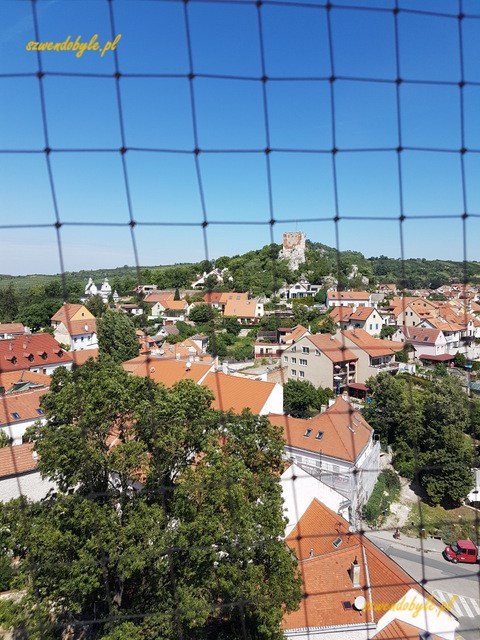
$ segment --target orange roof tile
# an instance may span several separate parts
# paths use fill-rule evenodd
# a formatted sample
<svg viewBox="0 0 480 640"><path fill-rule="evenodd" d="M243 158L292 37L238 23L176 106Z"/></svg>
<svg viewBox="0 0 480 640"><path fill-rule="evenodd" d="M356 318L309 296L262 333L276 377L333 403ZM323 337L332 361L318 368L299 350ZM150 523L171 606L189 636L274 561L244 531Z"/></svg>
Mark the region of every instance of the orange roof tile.
<svg viewBox="0 0 480 640"><path fill-rule="evenodd" d="M93 314L82 304L78 304L64 303L56 313L52 316L51 320L57 322L62 322L65 324L70 321L78 313L82 311L85 319L90 319L94 318Z"/></svg>
<svg viewBox="0 0 480 640"><path fill-rule="evenodd" d="M130 360L122 363L122 367L128 372L139 377L149 377L156 382L168 386L172 386L181 380L190 379L198 384L211 368L212 364L194 363L187 363L175 360L157 358L152 355L140 355Z"/></svg>
<svg viewBox="0 0 480 640"><path fill-rule="evenodd" d="M29 382L47 387L49 387L51 380L50 376L23 370L25 371L17 371L5 372L0 374L0 387L3 387L6 392L19 382Z"/></svg>
<svg viewBox="0 0 480 640"><path fill-rule="evenodd" d="M365 420L359 412L355 411L351 404L339 397L334 404L325 412L309 420L294 418L289 416L269 414L270 423L282 427L287 446L293 447L328 456L351 462L355 461L367 445L372 435L373 429ZM318 432L323 434L320 440L316 437ZM306 436L307 430L311 430L308 436Z"/></svg>
<svg viewBox="0 0 480 640"><path fill-rule="evenodd" d="M360 307L352 314L350 319L353 320L365 321L369 318L372 313L376 311L377 310L373 307Z"/></svg>
<svg viewBox="0 0 480 640"><path fill-rule="evenodd" d="M363 329L356 329L354 330L345 330L341 331L341 334L350 340L360 349L364 351L371 357L380 357L386 355L392 355L404 348L404 344L400 342L388 341L373 337Z"/></svg>
<svg viewBox="0 0 480 640"><path fill-rule="evenodd" d="M219 304L221 301L223 293L221 292L208 292L203 295L203 299L206 303L211 304L216 303L214 304Z"/></svg>
<svg viewBox="0 0 480 640"><path fill-rule="evenodd" d="M165 306L166 310L186 310L188 306L187 302L184 300L175 300L171 299L161 303Z"/></svg>
<svg viewBox="0 0 480 640"><path fill-rule="evenodd" d="M23 334L25 331L25 326L21 323L0 323L0 335L5 333L10 334L16 334L14 333Z"/></svg>
<svg viewBox="0 0 480 640"><path fill-rule="evenodd" d="M245 408L249 408L254 414L259 414L266 403L275 386L273 382L260 381L216 372L210 372L201 384L211 390L214 394L215 398L212 404L212 408L225 411L231 410L235 413L241 413Z"/></svg>
<svg viewBox="0 0 480 640"><path fill-rule="evenodd" d="M164 303L171 300L173 301L174 293L170 292L155 292L149 294L145 297L144 302L151 303L155 304L155 303L159 302L163 304Z"/></svg>
<svg viewBox="0 0 480 640"><path fill-rule="evenodd" d="M335 322L348 322L353 312L353 307L349 306L341 306L337 307L333 307L329 314Z"/></svg>
<svg viewBox="0 0 480 640"><path fill-rule="evenodd" d="M97 331L96 319L95 318L91 319L79 320L74 320L66 323L62 323L67 329L70 335L73 336L88 333L96 333Z"/></svg>
<svg viewBox="0 0 480 640"><path fill-rule="evenodd" d="M419 640L421 630L420 628L399 620L395 619L391 622L378 633L373 636L374 640ZM443 640L441 637L435 634L429 636L430 640Z"/></svg>
<svg viewBox="0 0 480 640"><path fill-rule="evenodd" d="M421 327L400 327L405 336L407 340L414 342L418 342L424 344L435 344L441 332L437 329L432 329Z"/></svg>
<svg viewBox="0 0 480 640"><path fill-rule="evenodd" d="M228 299L225 305L223 316L227 317L252 318L257 317L256 313L257 303L257 299L237 299L237 295L236 293L233 299Z"/></svg>
<svg viewBox="0 0 480 640"><path fill-rule="evenodd" d="M319 334L321 333L307 336L307 339L320 351L325 355L334 363L354 360L358 360L357 356L340 342L331 334Z"/></svg>
<svg viewBox="0 0 480 640"><path fill-rule="evenodd" d="M5 478L32 471L37 467L37 460L32 456L33 452L33 443L27 443L25 444L5 447L0 449L0 478L6 479Z"/></svg>
<svg viewBox="0 0 480 640"><path fill-rule="evenodd" d="M96 361L98 357L99 353L99 349L86 349L84 350L78 350L70 352L73 358L73 362L78 366L84 364L87 360L91 358Z"/></svg>
<svg viewBox="0 0 480 640"><path fill-rule="evenodd" d="M2 396L0 399L0 425L5 426L29 420L36 420L42 417L44 412L38 413L40 406L40 398L48 392L48 388L44 387L42 388L17 392Z"/></svg>
<svg viewBox="0 0 480 640"><path fill-rule="evenodd" d="M286 539L288 545L299 558L304 592L308 597L302 599L299 610L284 616L282 627L289 630L333 626L347 626L364 623L381 618L384 614L380 607L375 608L376 603L387 607L395 604L412 588L424 594L420 587L394 562L364 537L357 533L350 533L348 522L315 499ZM363 614L352 608L345 609L343 602L352 603L359 594L367 599L367 609ZM350 575L349 570L355 558L360 566L360 587L354 587ZM363 553L367 558L373 606L373 612L368 610L369 596ZM336 548L333 543L340 538L341 542Z"/></svg>
<svg viewBox="0 0 480 640"><path fill-rule="evenodd" d="M371 294L366 291L329 291L327 295L329 299L334 300L350 300L354 301L359 300L365 300L370 299Z"/></svg>

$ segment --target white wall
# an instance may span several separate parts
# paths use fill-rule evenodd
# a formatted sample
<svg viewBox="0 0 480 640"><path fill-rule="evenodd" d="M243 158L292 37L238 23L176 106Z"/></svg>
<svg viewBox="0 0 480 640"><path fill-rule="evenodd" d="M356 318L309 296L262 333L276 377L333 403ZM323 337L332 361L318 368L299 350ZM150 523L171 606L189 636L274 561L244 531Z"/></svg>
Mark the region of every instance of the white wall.
<svg viewBox="0 0 480 640"><path fill-rule="evenodd" d="M40 421L44 424L47 421L39 416L36 418L19 422L9 425L2 425L0 428L9 438L13 439L12 445L22 444L22 438L27 428L34 424L35 422Z"/></svg>
<svg viewBox="0 0 480 640"><path fill-rule="evenodd" d="M261 410L259 415L268 415L269 413L278 414L283 414L283 388L280 384L276 383L267 401L264 406Z"/></svg>
<svg viewBox="0 0 480 640"><path fill-rule="evenodd" d="M285 531L285 538L291 531L303 515L313 499L317 499L336 513L338 513L340 504L345 501L345 497L329 487L316 478L305 471L300 467L293 463L281 476L282 495L284 504L284 514L288 521ZM348 517L348 508L341 515ZM291 479L294 475L295 479Z"/></svg>

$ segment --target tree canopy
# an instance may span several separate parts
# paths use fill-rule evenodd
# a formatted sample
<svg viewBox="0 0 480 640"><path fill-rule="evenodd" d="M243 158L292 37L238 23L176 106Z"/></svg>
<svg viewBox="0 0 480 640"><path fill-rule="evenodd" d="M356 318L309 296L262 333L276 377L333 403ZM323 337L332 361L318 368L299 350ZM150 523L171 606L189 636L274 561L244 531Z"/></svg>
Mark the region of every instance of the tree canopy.
<svg viewBox="0 0 480 640"><path fill-rule="evenodd" d="M186 379L168 390L146 378L130 377L108 357L101 357L69 372L61 367L53 373L51 390L41 402L48 422L33 435L41 473L57 482L58 490L42 503L14 501L0 508L0 531L7 532L4 543L19 562L19 570L25 577L26 597L21 601L18 622L33 638L57 640L69 629L71 638L89 637L100 640L193 640L221 638L281 639L280 622L285 611L296 609L300 598L300 582L294 557L282 540L284 525L279 477L284 467L282 432L265 418L246 411L241 415L225 414L211 409L212 392Z"/></svg>
<svg viewBox="0 0 480 640"><path fill-rule="evenodd" d="M138 355L139 349L139 343L136 336L134 325L126 313L107 310L97 322L99 351L104 354L111 356L115 362L119 363L130 359Z"/></svg>
<svg viewBox="0 0 480 640"><path fill-rule="evenodd" d="M333 392L329 389L315 388L311 382L299 380L288 380L284 385L284 412L287 414L297 418L307 418L318 413L323 405L328 404L328 399L333 397Z"/></svg>

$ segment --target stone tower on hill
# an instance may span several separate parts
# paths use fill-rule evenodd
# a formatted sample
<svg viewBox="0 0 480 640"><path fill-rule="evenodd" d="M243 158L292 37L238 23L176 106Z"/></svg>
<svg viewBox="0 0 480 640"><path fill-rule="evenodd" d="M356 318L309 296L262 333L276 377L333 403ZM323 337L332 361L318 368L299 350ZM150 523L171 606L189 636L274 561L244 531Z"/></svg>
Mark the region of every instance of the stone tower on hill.
<svg viewBox="0 0 480 640"><path fill-rule="evenodd" d="M287 260L291 270L297 270L301 264L305 263L305 250L306 234L302 232L288 232L283 234L283 247L279 253L279 259Z"/></svg>

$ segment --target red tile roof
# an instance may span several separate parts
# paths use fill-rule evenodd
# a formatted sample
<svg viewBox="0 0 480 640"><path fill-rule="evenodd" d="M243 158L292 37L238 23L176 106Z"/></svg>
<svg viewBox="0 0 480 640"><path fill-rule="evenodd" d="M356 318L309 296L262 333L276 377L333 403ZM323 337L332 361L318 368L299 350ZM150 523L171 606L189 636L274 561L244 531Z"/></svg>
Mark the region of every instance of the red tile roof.
<svg viewBox="0 0 480 640"><path fill-rule="evenodd" d="M40 407L40 398L48 392L48 388L44 387L43 388L8 394L0 397L0 426L5 426L29 420L35 420L39 419L44 415L37 412Z"/></svg>
<svg viewBox="0 0 480 640"><path fill-rule="evenodd" d="M74 320L67 323L63 323L69 332L70 335L72 336L90 333L91 334L97 332L96 318L92 319L78 320Z"/></svg>
<svg viewBox="0 0 480 640"><path fill-rule="evenodd" d="M269 418L272 424L282 427L287 446L293 447L311 452L333 457L351 462L355 461L368 444L373 432L372 428L350 403L338 397L334 404L325 412L309 420L294 418L289 416L270 414ZM321 439L316 438L318 432L322 433ZM311 430L308 436L304 435Z"/></svg>
<svg viewBox="0 0 480 640"><path fill-rule="evenodd" d="M250 408L253 414L258 414L265 405L275 387L275 383L248 379L239 376L227 375L223 373L211 372L207 376L201 385L207 387L213 392L215 399L212 404L212 408L227 411L231 410L235 413L240 413L246 408Z"/></svg>
<svg viewBox="0 0 480 640"><path fill-rule="evenodd" d="M373 636L374 640L419 640L422 629L402 621L395 619L391 622L378 633ZM429 640L443 640L441 637L435 634L429 636Z"/></svg>
<svg viewBox="0 0 480 640"><path fill-rule="evenodd" d="M354 360L354 361L359 360L357 356L340 342L331 334L316 334L307 336L307 339L320 351L330 359L333 363L337 363Z"/></svg>
<svg viewBox="0 0 480 640"><path fill-rule="evenodd" d="M223 293L221 292L208 292L203 295L203 299L206 303L213 304L219 304L221 301Z"/></svg>
<svg viewBox="0 0 480 640"><path fill-rule="evenodd" d="M37 459L32 456L33 452L33 443L27 443L25 444L0 448L0 478L4 479L8 477L17 475L35 470L37 463Z"/></svg>
<svg viewBox="0 0 480 640"><path fill-rule="evenodd" d="M432 329L420 327L401 327L401 330L408 341L414 342L418 342L424 344L435 344L441 332L437 329Z"/></svg>
<svg viewBox="0 0 480 640"><path fill-rule="evenodd" d="M151 293L145 297L144 302L151 303L155 304L155 303L159 302L162 304L174 298L174 293L170 292L155 292Z"/></svg>
<svg viewBox="0 0 480 640"><path fill-rule="evenodd" d="M0 341L0 372L28 370L34 367L43 367L47 365L68 363L73 361L71 354L63 350L58 342L48 333L31 335L17 336L10 339ZM46 354L44 358L42 354Z"/></svg>

